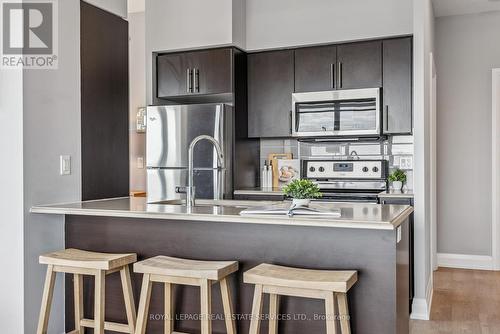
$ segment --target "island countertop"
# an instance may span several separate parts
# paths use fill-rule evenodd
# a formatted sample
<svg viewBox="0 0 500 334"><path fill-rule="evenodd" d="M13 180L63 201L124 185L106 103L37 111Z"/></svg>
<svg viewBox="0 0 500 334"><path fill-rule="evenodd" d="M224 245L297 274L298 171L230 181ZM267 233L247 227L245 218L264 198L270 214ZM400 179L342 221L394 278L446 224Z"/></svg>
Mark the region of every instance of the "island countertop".
<svg viewBox="0 0 500 334"><path fill-rule="evenodd" d="M330 218L314 216L296 216L292 217L272 215L240 215L241 211L248 207L267 205L280 202L244 201L225 200L219 201L197 200L197 206L190 209L183 205L169 203L148 204L145 198L124 197L108 199L60 204L35 206L31 208L31 213L112 217L141 218L177 220L207 222L280 225L326 227L362 229L395 230L413 211L413 207L402 205L384 205L361 203L320 203L341 210L341 217Z"/></svg>

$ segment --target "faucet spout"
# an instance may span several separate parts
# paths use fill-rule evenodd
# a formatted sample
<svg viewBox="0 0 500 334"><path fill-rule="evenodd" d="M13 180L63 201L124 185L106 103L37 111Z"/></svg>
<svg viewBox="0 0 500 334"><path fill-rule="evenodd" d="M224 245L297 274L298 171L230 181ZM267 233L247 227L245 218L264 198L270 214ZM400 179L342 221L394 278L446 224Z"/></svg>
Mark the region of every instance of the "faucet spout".
<svg viewBox="0 0 500 334"><path fill-rule="evenodd" d="M201 135L193 139L189 146L188 153L188 186L186 190L186 205L189 209L195 205L195 197L194 176L194 150L197 144L201 141L206 140L212 143L216 151L217 156L218 160L218 167L223 170L225 169L225 164L224 155L221 147L218 141L214 138L210 136L206 135Z"/></svg>

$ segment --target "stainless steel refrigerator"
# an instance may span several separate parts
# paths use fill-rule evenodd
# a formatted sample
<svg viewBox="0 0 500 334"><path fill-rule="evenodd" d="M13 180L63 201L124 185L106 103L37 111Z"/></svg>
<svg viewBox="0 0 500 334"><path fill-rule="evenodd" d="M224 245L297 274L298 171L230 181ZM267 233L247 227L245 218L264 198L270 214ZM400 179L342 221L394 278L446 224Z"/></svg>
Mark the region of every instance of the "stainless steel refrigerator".
<svg viewBox="0 0 500 334"><path fill-rule="evenodd" d="M192 105L151 106L147 108L146 152L147 170L147 197L149 203L168 200L185 198L184 189L187 185L188 179L188 148L192 140L200 135L208 135L214 137L219 143L224 153L226 170L217 169L218 158L214 147L207 141L202 141L198 143L194 151L194 185L196 189L196 198L232 198L232 170L234 138L234 121L233 108L226 104L199 104Z"/></svg>

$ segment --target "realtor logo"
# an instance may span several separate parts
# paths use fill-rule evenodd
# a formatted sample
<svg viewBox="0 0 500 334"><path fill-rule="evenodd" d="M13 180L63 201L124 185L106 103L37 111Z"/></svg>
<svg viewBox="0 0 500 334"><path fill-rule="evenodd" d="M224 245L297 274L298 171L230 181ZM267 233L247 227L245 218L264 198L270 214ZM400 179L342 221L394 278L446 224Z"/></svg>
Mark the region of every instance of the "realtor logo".
<svg viewBox="0 0 500 334"><path fill-rule="evenodd" d="M32 0L22 2L10 0L0 0L2 12L1 13L2 22L1 27L2 31L1 36L2 40L1 65L2 68L16 68L57 69L57 0L46 0L42 1Z"/></svg>

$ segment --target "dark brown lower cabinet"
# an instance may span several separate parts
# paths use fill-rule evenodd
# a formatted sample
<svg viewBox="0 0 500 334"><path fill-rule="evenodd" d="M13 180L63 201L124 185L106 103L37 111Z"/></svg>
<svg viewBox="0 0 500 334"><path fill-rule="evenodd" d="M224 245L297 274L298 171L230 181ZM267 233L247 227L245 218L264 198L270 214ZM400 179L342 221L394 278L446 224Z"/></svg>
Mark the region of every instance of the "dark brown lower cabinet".
<svg viewBox="0 0 500 334"><path fill-rule="evenodd" d="M81 1L81 144L82 176L82 199L87 200L127 196L129 193L129 121L128 40L128 22L122 18Z"/></svg>

